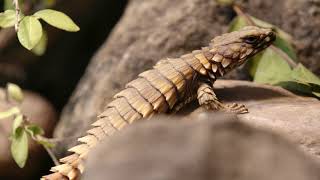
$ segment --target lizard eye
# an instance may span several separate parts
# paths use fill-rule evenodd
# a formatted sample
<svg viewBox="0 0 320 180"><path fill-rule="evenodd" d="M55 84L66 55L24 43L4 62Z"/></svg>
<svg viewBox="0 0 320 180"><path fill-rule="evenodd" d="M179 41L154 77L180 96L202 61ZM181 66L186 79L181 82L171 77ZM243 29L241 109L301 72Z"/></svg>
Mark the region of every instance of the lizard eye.
<svg viewBox="0 0 320 180"><path fill-rule="evenodd" d="M244 41L249 44L254 44L260 39L258 37L254 36L249 36L245 38L244 37Z"/></svg>

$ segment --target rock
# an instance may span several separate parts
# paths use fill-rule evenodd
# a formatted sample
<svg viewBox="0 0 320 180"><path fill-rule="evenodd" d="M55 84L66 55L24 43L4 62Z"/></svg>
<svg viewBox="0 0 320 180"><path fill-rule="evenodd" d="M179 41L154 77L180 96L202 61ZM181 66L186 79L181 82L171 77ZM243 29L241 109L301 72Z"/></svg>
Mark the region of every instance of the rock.
<svg viewBox="0 0 320 180"><path fill-rule="evenodd" d="M314 98L300 97L293 94L281 88L264 85L257 85L253 83L238 81L218 81L215 86L221 88L216 94L226 101L232 102L235 101L246 105L249 109L250 113L241 115L238 116L240 120L256 127L264 128L280 134L300 145L306 151L320 160L320 123L319 119L320 115L320 101Z"/></svg>
<svg viewBox="0 0 320 180"><path fill-rule="evenodd" d="M320 160L320 123L319 119L320 115L320 104L319 100L308 98L303 99L299 98L291 99L293 98L283 98L279 99L267 100L262 101L258 101L254 103L248 103L248 107L251 109L249 114L238 116L242 121L257 127L262 127L266 129L269 129L280 134L301 145L303 149L313 155Z"/></svg>
<svg viewBox="0 0 320 180"><path fill-rule="evenodd" d="M182 118L155 117L150 121L138 123L119 132L112 138L106 140L90 153L86 164L87 168L83 178L85 180L98 180L107 178L114 180L123 180L127 179L136 180L157 180L159 179L174 180L178 179L191 180L197 179L202 180L228 180L232 179L243 180L281 180L285 179L296 180L318 180L320 177L320 166L295 146L279 136L269 132L250 127L233 116L216 113L201 113L196 116L191 117L186 122L174 120Z"/></svg>
<svg viewBox="0 0 320 180"><path fill-rule="evenodd" d="M289 139L302 147L307 153L320 160L320 123L319 119L320 115L320 103L318 99L297 96L281 88L267 85L261 85L249 82L243 81L220 80L215 83L216 92L218 97L226 103L232 103L234 102L244 104L249 110L249 114L238 115L240 120L253 126L270 130L283 136ZM195 115L204 110L201 108L195 109L199 107L193 104L180 113L188 113L192 111Z"/></svg>
<svg viewBox="0 0 320 180"><path fill-rule="evenodd" d="M227 103L242 103L246 105L250 102L251 104L259 100L269 99L284 98L286 97L291 98L302 98L280 87L254 83L254 82L234 80L217 80L214 84L214 90L216 94L220 101ZM203 111L202 107L196 110L199 106L197 102L191 103L180 111L179 114L188 114L191 112L196 111L193 113L198 113L199 111Z"/></svg>
<svg viewBox="0 0 320 180"><path fill-rule="evenodd" d="M47 170L50 160L47 154L41 146L33 142L29 142L29 157L25 167L21 169L17 166L12 158L10 150L10 143L9 138L11 131L13 121L10 119L1 119L0 122L0 163L0 177L6 179L32 179L39 178L40 174ZM35 123L42 127L45 131L47 137L51 137L52 133L55 122L56 124L57 117L56 113L54 109L50 103L42 97L36 94L29 91L24 91L25 98L21 106L23 113L29 118L31 122ZM0 88L0 111L5 111L12 106L8 104L3 100L4 94L4 90Z"/></svg>

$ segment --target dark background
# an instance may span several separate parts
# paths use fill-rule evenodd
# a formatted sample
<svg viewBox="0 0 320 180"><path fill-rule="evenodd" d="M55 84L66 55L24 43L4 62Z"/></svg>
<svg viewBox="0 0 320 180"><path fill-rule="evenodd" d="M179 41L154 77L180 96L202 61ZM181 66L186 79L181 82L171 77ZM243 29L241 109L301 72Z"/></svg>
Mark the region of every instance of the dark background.
<svg viewBox="0 0 320 180"><path fill-rule="evenodd" d="M82 75L85 69L94 53L106 39L114 26L123 13L127 0L108 1L104 0L95 0L91 1L83 0L72 0L70 1L58 1L53 9L62 11L71 17L81 29L78 33L70 33L59 30L42 23L45 29L48 33L49 45L46 52L43 56L38 57L26 50L17 42L17 38L13 37L6 47L0 50L0 66L6 70L0 72L0 82L3 86L9 81L17 83L23 88L38 92L49 99L59 112L67 101Z"/></svg>

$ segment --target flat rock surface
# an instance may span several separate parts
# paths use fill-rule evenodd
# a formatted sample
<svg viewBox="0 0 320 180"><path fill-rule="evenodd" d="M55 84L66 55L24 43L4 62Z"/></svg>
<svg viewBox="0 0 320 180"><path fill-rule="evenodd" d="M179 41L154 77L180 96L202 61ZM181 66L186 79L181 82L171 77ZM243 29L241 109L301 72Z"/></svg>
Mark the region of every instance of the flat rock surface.
<svg viewBox="0 0 320 180"><path fill-rule="evenodd" d="M250 109L250 114L240 115L239 118L243 121L255 126L273 130L275 132L279 133L301 145L301 147L311 154L316 156L320 161L320 104L318 100L309 99L289 98L282 98L280 99L268 100L249 103L247 104Z"/></svg>
<svg viewBox="0 0 320 180"><path fill-rule="evenodd" d="M250 113L237 116L242 121L255 126L268 129L281 134L286 137L301 145L301 147L313 155L317 156L320 161L320 101L314 98L300 97L293 94L281 88L264 85L256 85L251 83L238 81L221 81L216 84L216 86L221 88L221 98L227 101L238 101L238 102L246 105L249 109ZM233 92L227 90L232 89L232 85L234 87Z"/></svg>
<svg viewBox="0 0 320 180"><path fill-rule="evenodd" d="M190 121L181 121L181 118L167 117L156 117L149 121L139 122L132 126L127 128L100 144L89 154L89 158L86 164L86 169L83 180L98 180L102 179L123 180L127 179L134 180L174 180L178 179L191 180L197 179L202 180L228 180L232 179L243 180L282 180L286 179L295 180L318 180L320 177L320 166L311 158L306 155L294 145L279 136L264 130L260 130L251 127L241 122L234 116L217 113L201 113L185 119Z"/></svg>
<svg viewBox="0 0 320 180"><path fill-rule="evenodd" d="M230 80L220 80L215 83L217 95L220 99L226 103L233 103L233 102L245 104L249 111L247 114L238 115L240 120L256 127L258 127L271 130L283 136L300 145L306 151L318 159L320 159L320 101L314 98L303 97L295 95L288 91L281 88L267 85L261 85L250 82ZM191 109L197 107L192 106L184 111L194 111ZM192 113L198 113L204 109L200 108Z"/></svg>

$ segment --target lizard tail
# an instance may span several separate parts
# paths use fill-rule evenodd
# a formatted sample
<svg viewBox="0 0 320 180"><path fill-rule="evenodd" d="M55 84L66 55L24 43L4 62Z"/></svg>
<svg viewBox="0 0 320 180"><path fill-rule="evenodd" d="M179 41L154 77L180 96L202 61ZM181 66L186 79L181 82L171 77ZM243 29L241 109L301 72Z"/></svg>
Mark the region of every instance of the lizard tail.
<svg viewBox="0 0 320 180"><path fill-rule="evenodd" d="M87 130L87 135L78 139L78 140L81 143L67 150L73 153L72 154L63 158L59 160L62 164L55 166L50 169L53 173L42 177L41 180L74 180L79 179L84 170L83 162L86 158L89 151L96 145L98 141L102 140L107 135L104 130L108 130L109 134L115 131L114 127L109 127L107 123L106 117L103 117L104 112L97 121L91 125L96 126L88 131Z"/></svg>
<svg viewBox="0 0 320 180"><path fill-rule="evenodd" d="M127 125L132 123L132 122L142 118L144 116L149 116L153 113L152 108L148 109L144 106L147 111L143 111L144 114L140 113L133 109L133 108L125 98L116 95L114 100L108 104L107 109L103 113L98 116L98 120L92 124L93 128L87 131L87 135L78 139L79 144L67 150L73 153L72 154L61 159L60 158L61 165L55 166L51 168L52 173L48 175L42 177L43 180L61 180L65 179L70 180L74 180L79 179L84 170L84 163L83 163L91 149L96 146L97 143L107 137L112 136L116 132L120 130ZM129 89L122 91L118 94L128 92L131 95L132 88L129 92ZM133 97L137 97L135 93ZM131 103L135 105L133 101Z"/></svg>
<svg viewBox="0 0 320 180"><path fill-rule="evenodd" d="M42 177L41 180L68 180L68 177L65 176L58 172L57 172L50 174Z"/></svg>
<svg viewBox="0 0 320 180"><path fill-rule="evenodd" d="M150 117L156 113L161 113L166 112L176 104L180 92L184 92L188 76L190 80L193 74L192 68L185 63L184 63L180 71L185 70L185 75L180 73L167 63L157 66L153 69L140 74L138 78L128 83L125 89L114 96L114 100L109 103L106 110L98 116L98 120L92 124L95 127L88 131L86 136L78 139L80 144L69 149L69 151L74 153L60 160L63 164L51 168L52 174L43 177L43 179L52 180L70 179L71 180L79 179L84 170L84 166L83 163L91 149L100 141L112 135L123 128L132 123L143 118ZM183 60L176 60L172 63L183 63Z"/></svg>

